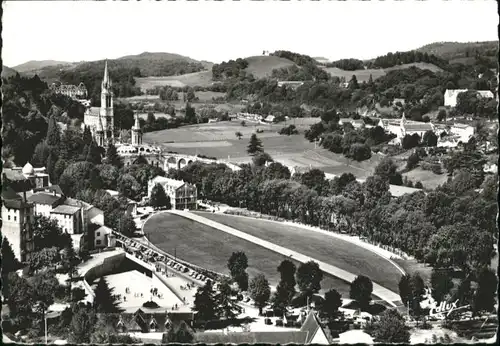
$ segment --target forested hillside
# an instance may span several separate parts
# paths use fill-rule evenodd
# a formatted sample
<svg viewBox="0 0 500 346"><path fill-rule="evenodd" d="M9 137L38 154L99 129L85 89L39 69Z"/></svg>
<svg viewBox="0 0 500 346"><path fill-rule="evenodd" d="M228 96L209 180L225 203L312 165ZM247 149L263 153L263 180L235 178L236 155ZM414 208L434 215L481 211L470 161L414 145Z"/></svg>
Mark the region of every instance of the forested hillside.
<svg viewBox="0 0 500 346"><path fill-rule="evenodd" d="M30 160L36 146L46 135L48 124L48 120L51 116L58 121L69 123L73 120L83 120L84 108L77 102L68 97L55 94L49 90L47 84L35 76L31 78L24 78L17 75L3 80L2 90L3 94L2 117L3 126L2 131L2 157L8 161L12 160L19 165L23 165Z"/></svg>

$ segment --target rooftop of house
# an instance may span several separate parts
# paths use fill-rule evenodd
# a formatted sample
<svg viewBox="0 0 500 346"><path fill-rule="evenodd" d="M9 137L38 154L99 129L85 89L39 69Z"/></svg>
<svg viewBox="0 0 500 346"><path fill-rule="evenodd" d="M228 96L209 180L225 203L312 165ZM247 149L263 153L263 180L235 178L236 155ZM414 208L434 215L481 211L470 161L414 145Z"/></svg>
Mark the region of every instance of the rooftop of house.
<svg viewBox="0 0 500 346"><path fill-rule="evenodd" d="M158 184L156 183L163 184L167 184L172 187L177 188L181 187L186 184L184 181L172 179L160 176L157 176L151 180L152 185L153 184Z"/></svg>
<svg viewBox="0 0 500 346"><path fill-rule="evenodd" d="M51 211L51 213L73 215L80 211L81 208L79 207L67 205L59 205Z"/></svg>
<svg viewBox="0 0 500 346"><path fill-rule="evenodd" d="M302 332L306 332L307 337L305 343L307 344L311 343L312 340L318 330L322 328L319 322L315 313L314 312L310 312L307 317L302 326L300 330Z"/></svg>
<svg viewBox="0 0 500 346"><path fill-rule="evenodd" d="M84 210L88 210L94 208L94 206L86 202L79 200L71 198L66 198L63 204L67 206L71 206L79 208L84 208Z"/></svg>
<svg viewBox="0 0 500 346"><path fill-rule="evenodd" d="M433 126L429 123L423 123L413 124L409 123L411 124L404 124L404 127L407 132L412 131L431 131L433 130Z"/></svg>
<svg viewBox="0 0 500 346"><path fill-rule="evenodd" d="M2 189L2 203L3 203L5 207L15 209L20 209L33 206L32 205L32 204L27 202L11 188L9 187L4 186Z"/></svg>
<svg viewBox="0 0 500 346"><path fill-rule="evenodd" d="M35 204L40 204L53 206L59 202L62 198L63 197L59 195L59 196L43 192L37 192L28 197L27 198L28 201Z"/></svg>
<svg viewBox="0 0 500 346"><path fill-rule="evenodd" d="M64 195L63 191L62 190L59 185L51 185L51 186L36 188L33 189L33 192L40 192L44 191L47 192L56 193L56 195Z"/></svg>

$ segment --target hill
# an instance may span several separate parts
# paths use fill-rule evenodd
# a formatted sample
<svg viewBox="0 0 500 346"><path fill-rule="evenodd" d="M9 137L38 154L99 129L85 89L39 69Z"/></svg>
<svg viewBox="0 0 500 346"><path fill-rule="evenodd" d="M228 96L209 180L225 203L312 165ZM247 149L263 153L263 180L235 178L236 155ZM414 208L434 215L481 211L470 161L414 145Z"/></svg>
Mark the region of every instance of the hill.
<svg viewBox="0 0 500 346"><path fill-rule="evenodd" d="M287 59L275 56L255 56L244 59L248 61L248 65L245 71L253 74L256 79L263 78L267 76L271 76L272 70L286 67L290 67L296 64L295 63Z"/></svg>
<svg viewBox="0 0 500 346"><path fill-rule="evenodd" d="M2 65L2 68L1 77L6 78L8 78L12 76L16 75L17 71L15 69L8 67L4 65Z"/></svg>
<svg viewBox="0 0 500 346"><path fill-rule="evenodd" d="M354 74L359 82L368 81L370 74L374 80L382 76L386 75L389 71L396 70L405 69L409 68L413 66L423 70L429 70L433 72L437 72L442 71L442 69L432 64L419 62L421 63L416 63L404 64L388 68L382 69L368 69L349 71L333 67L327 68L325 66L324 70L328 72L333 77L345 78L348 82Z"/></svg>
<svg viewBox="0 0 500 346"><path fill-rule="evenodd" d="M21 73L23 72L27 72L36 70L40 70L46 67L61 65L72 65L75 63L70 62L51 60L42 60L40 61L32 60L19 65L13 67L15 70Z"/></svg>
<svg viewBox="0 0 500 346"><path fill-rule="evenodd" d="M486 41L482 42L438 42L426 45L415 50L424 53L432 54L447 60L451 61L455 59L474 57L476 52L480 53L481 55L494 56L498 49L498 41Z"/></svg>

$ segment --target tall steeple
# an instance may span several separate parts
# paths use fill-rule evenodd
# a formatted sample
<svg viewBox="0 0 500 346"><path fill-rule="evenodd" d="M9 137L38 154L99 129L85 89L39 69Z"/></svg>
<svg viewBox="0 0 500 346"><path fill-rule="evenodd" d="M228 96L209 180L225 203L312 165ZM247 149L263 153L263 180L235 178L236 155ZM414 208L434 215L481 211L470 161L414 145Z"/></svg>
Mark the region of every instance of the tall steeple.
<svg viewBox="0 0 500 346"><path fill-rule="evenodd" d="M135 121L134 125L131 130L131 139L132 145L141 145L142 143L142 133L139 120L138 113L135 113Z"/></svg>
<svg viewBox="0 0 500 346"><path fill-rule="evenodd" d="M105 62L104 74L101 87L101 105L100 112L101 120L103 124L103 128L104 134L103 141L106 143L110 141L114 143L114 122L113 101L112 82L109 75L107 60Z"/></svg>
<svg viewBox="0 0 500 346"><path fill-rule="evenodd" d="M105 61L105 67L103 80L102 83L104 87L104 85L108 86L110 83L110 81L108 71L107 58Z"/></svg>

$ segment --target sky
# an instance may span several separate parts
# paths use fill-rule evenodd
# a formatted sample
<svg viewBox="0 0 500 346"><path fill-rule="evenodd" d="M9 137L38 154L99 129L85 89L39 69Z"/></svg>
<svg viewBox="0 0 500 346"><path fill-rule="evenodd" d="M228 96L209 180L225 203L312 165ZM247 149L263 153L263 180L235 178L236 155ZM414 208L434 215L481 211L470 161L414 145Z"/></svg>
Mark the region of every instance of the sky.
<svg viewBox="0 0 500 346"><path fill-rule="evenodd" d="M269 1L252 2L243 0L239 2L187 1L163 2L25 1L3 1L2 59L4 65L11 67L32 60L90 61L148 52L164 52L181 54L195 59L216 62L262 54L262 51L288 50L316 57L324 57L331 60L346 58L368 59L391 52L412 50L429 43L444 41L464 42L498 40L498 21L497 6L495 0L450 0L364 2L352 1L293 1L289 2Z"/></svg>

